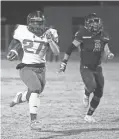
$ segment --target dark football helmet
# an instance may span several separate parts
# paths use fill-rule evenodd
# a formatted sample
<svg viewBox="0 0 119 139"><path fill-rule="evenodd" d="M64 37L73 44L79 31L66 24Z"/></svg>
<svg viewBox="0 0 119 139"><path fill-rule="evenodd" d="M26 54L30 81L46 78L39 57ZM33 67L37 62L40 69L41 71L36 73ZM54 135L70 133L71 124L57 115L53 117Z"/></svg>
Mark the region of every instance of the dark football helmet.
<svg viewBox="0 0 119 139"><path fill-rule="evenodd" d="M27 16L27 21L28 29L35 34L40 35L42 35L44 31L45 25L45 18L42 12L40 11L36 11L31 13Z"/></svg>
<svg viewBox="0 0 119 139"><path fill-rule="evenodd" d="M89 14L87 17L86 15L85 22L85 26L89 31L97 33L103 30L103 24L101 18L97 17L96 13L93 13Z"/></svg>

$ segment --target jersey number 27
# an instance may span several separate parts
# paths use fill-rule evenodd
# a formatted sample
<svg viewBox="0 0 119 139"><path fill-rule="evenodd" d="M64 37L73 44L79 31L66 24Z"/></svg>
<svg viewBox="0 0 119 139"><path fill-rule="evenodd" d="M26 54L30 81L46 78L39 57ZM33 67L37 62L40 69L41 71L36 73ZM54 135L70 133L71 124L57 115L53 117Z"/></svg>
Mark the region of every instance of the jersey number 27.
<svg viewBox="0 0 119 139"><path fill-rule="evenodd" d="M44 45L44 42L34 42L30 40L24 39L23 41L24 51L27 53L39 54L40 50L41 50L43 45Z"/></svg>

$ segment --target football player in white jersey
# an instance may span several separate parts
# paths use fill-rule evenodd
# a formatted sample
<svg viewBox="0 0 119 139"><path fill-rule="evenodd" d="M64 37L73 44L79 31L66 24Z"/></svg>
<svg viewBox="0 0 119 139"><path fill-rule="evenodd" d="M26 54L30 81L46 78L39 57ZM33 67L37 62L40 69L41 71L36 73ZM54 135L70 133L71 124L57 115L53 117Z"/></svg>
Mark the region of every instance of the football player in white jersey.
<svg viewBox="0 0 119 139"><path fill-rule="evenodd" d="M13 39L10 44L9 47L9 51L7 55L7 59L11 61L15 59L19 56L18 55L21 48L23 51L23 56L22 61L21 63L17 65L16 69L19 69L21 79L24 83L27 86L28 90L24 92L18 92L15 97L12 101L10 105L10 107L12 107L19 103L21 103L25 101L28 101L31 121L30 125L33 130L41 129L40 121L38 121L37 116L37 111L40 103L39 94L43 91L45 84L45 68L46 58L45 58L47 51L48 47L50 47L54 54L57 55L60 53L58 43L58 37L57 30L53 29L54 28L49 28L45 26L45 19L43 13L40 11L35 11L37 12L30 13L27 18L27 25L18 25L15 30L13 35Z"/></svg>

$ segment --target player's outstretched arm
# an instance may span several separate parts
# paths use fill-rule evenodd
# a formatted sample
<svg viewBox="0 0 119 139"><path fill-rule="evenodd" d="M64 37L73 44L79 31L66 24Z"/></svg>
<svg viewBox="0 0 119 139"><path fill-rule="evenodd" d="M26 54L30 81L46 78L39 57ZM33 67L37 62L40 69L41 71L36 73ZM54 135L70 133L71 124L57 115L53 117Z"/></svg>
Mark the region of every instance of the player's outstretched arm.
<svg viewBox="0 0 119 139"><path fill-rule="evenodd" d="M18 40L14 39L13 38L8 48L8 50L7 59L11 61L17 58L18 57L18 53L21 48L21 44Z"/></svg>
<svg viewBox="0 0 119 139"><path fill-rule="evenodd" d="M60 65L60 69L59 69L58 73L65 72L67 64L68 61L71 54L76 47L72 44L68 47L68 48L65 54L64 53L64 57Z"/></svg>
<svg viewBox="0 0 119 139"><path fill-rule="evenodd" d="M58 73L65 72L67 63L70 56L66 53L65 52L64 57L60 65L60 69L59 69Z"/></svg>
<svg viewBox="0 0 119 139"><path fill-rule="evenodd" d="M65 72L67 63L69 58L71 54L75 48L78 48L79 53L80 51L80 45L81 43L79 39L78 41L76 37L78 36L75 36L75 38L72 43L68 48L61 63L60 66L60 68L58 72L61 73L61 72Z"/></svg>

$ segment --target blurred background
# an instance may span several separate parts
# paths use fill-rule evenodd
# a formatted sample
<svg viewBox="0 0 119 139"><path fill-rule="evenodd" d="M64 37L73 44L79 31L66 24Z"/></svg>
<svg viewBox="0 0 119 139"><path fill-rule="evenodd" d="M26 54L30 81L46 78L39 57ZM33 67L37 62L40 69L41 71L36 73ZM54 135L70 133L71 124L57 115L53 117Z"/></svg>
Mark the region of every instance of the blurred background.
<svg viewBox="0 0 119 139"><path fill-rule="evenodd" d="M119 54L119 48L118 44L119 36L119 16L118 18L119 10L119 1L1 1L1 52L2 59L7 51L8 47L8 46L12 38L12 34L14 29L15 24L26 24L26 19L28 14L33 11L35 10L39 10L43 11L46 17L47 24L48 26L52 25L53 26L58 30L60 42L60 49L62 53L64 52L71 42L74 34L79 27L79 25L83 25L84 23L84 17L88 14L94 12L103 19L105 29L108 33L111 39L110 44L112 47L113 54L114 52L117 57ZM50 58L51 62L53 58L51 52L50 54ZM58 57L54 60L58 61Z"/></svg>

